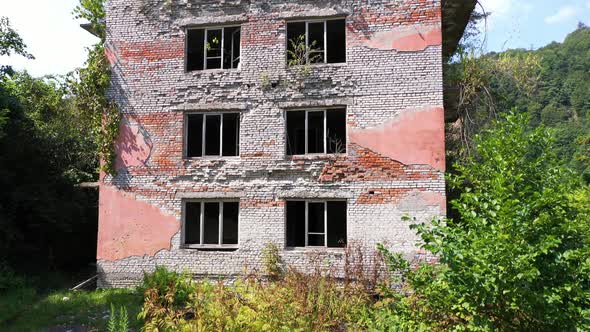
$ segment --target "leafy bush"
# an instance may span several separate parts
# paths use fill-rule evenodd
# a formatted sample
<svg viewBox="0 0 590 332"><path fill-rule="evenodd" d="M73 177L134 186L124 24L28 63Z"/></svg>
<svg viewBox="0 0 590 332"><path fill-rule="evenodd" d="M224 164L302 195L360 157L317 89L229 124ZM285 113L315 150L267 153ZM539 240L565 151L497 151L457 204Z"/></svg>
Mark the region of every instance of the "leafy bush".
<svg viewBox="0 0 590 332"><path fill-rule="evenodd" d="M455 220L434 221L432 225L421 225L416 228L424 242L423 248L439 257L441 265L422 264L414 270L399 256L385 252L390 267L396 272L401 272L409 296L391 295L396 302L379 315L389 315L413 328L488 330L569 330L590 328L590 191L580 183L578 176L562 166L554 154L552 134L541 127L527 132L527 117L511 114L476 139L476 154L457 167L457 175L450 178L452 187L462 187L462 195L451 202L460 217Z"/></svg>

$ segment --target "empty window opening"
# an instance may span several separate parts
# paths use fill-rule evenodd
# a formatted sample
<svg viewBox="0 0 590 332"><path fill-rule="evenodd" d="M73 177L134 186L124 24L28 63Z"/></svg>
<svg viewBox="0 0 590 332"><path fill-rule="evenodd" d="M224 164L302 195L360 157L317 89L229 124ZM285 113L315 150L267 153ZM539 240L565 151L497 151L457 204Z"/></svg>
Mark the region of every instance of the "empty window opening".
<svg viewBox="0 0 590 332"><path fill-rule="evenodd" d="M186 153L187 157L219 156L239 156L239 121L240 117L239 113L223 113L219 114L187 114L186 137Z"/></svg>
<svg viewBox="0 0 590 332"><path fill-rule="evenodd" d="M318 247L344 247L346 244L347 220L347 205L346 201L287 201L286 208L286 233L287 247L303 247L307 246Z"/></svg>
<svg viewBox="0 0 590 332"><path fill-rule="evenodd" d="M328 153L333 154L346 153L346 109L328 109L326 110L313 110L291 111L286 111L287 139L287 155L315 154Z"/></svg>
<svg viewBox="0 0 590 332"><path fill-rule="evenodd" d="M340 63L346 61L346 44L345 19L336 19L334 20L313 21L299 22L292 22L287 24L287 50L288 56L287 60L289 65L297 65L323 63Z"/></svg>
<svg viewBox="0 0 590 332"><path fill-rule="evenodd" d="M239 68L240 62L240 47L241 31L240 27L223 27L221 28L193 29L187 30L186 53L186 65L187 71L210 69L232 69Z"/></svg>
<svg viewBox="0 0 590 332"><path fill-rule="evenodd" d="M238 244L238 232L239 202L191 202L185 202L184 244L191 245L233 245Z"/></svg>

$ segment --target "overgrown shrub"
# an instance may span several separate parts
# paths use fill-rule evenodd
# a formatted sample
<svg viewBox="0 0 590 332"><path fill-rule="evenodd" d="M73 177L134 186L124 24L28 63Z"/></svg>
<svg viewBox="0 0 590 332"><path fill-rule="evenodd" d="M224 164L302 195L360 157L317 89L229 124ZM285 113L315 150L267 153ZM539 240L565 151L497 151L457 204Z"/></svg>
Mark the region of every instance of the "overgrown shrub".
<svg viewBox="0 0 590 332"><path fill-rule="evenodd" d="M278 246L273 242L267 244L263 250L262 257L265 272L271 280L275 280L281 278L284 274L284 263L279 253Z"/></svg>
<svg viewBox="0 0 590 332"><path fill-rule="evenodd" d="M269 282L263 278L239 279L231 283L205 281L191 282L189 276L179 275L159 267L155 273L145 277L151 282L144 282L145 301L140 317L145 320L144 331L333 331L349 329L355 330L361 327L356 322L366 306L371 303L372 298L363 285L351 283L345 286L330 274L319 272L307 274L291 269L285 271L282 277ZM181 302L179 295L173 291L182 287L168 287L168 285L190 284L190 295Z"/></svg>
<svg viewBox="0 0 590 332"><path fill-rule="evenodd" d="M377 314L410 329L455 330L530 330L537 331L588 330L590 326L590 191L580 183L578 176L564 167L554 154L552 134L541 127L528 131L526 116L511 114L495 124L493 128L476 138L475 155L457 167L457 175L450 178L452 187L463 189L461 196L451 202L460 217L455 220L434 221L432 225L421 225L416 228L424 242L423 248L440 258L440 265L422 264L414 270L399 256L384 252L392 270L401 273L405 281L406 292L391 295L393 303Z"/></svg>
<svg viewBox="0 0 590 332"><path fill-rule="evenodd" d="M184 312L183 310L195 288L190 277L186 274L180 274L174 271L170 271L164 267L158 266L153 273L145 273L142 283L137 290L144 294L144 303L138 317L146 322L144 330L149 331L170 330L176 320L181 318Z"/></svg>

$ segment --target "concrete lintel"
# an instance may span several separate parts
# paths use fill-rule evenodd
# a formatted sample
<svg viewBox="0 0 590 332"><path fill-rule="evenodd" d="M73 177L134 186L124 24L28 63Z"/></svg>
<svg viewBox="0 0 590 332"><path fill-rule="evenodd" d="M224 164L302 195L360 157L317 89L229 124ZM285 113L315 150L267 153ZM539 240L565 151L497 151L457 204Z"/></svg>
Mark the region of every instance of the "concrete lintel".
<svg viewBox="0 0 590 332"><path fill-rule="evenodd" d="M244 197L243 193L233 192L194 192L192 193L181 193L177 195L178 198L185 199L236 199Z"/></svg>
<svg viewBox="0 0 590 332"><path fill-rule="evenodd" d="M215 16L197 17L181 20L179 23L180 26L184 28L196 28L209 26L222 25L242 24L248 20L247 15L241 14L239 15Z"/></svg>
<svg viewBox="0 0 590 332"><path fill-rule="evenodd" d="M321 107L331 107L348 106L353 104L353 100L349 98L340 98L336 99L330 99L310 100L292 101L286 102L282 102L278 103L278 107L285 109L310 108Z"/></svg>
<svg viewBox="0 0 590 332"><path fill-rule="evenodd" d="M288 11L280 13L279 18L289 20L317 19L327 18L325 19L334 18L343 18L351 14L350 12L341 8L327 8L323 9L299 12L292 12Z"/></svg>
<svg viewBox="0 0 590 332"><path fill-rule="evenodd" d="M350 199L354 197L351 192L344 192L334 191L332 188L327 190L318 191L310 190L295 190L279 195L279 199L340 199Z"/></svg>
<svg viewBox="0 0 590 332"><path fill-rule="evenodd" d="M243 103L186 103L173 108L174 111L182 111L180 112L189 111L226 111L235 110L242 111L247 109L247 104Z"/></svg>

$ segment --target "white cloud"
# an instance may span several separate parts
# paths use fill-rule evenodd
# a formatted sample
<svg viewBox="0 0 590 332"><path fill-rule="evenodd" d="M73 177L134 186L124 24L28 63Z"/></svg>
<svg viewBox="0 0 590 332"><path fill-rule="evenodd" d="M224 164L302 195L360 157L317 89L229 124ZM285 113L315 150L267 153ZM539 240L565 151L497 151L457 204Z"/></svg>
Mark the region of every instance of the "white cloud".
<svg viewBox="0 0 590 332"><path fill-rule="evenodd" d="M482 5L486 11L491 12L497 15L501 15L506 13L509 12L509 11L512 6L514 2L513 0L483 0L485 1L481 1Z"/></svg>
<svg viewBox="0 0 590 332"><path fill-rule="evenodd" d="M571 18L577 15L578 14L578 10L576 7L569 5L560 8L556 14L549 16L545 17L544 21L548 24L560 23L566 21Z"/></svg>
<svg viewBox="0 0 590 332"><path fill-rule="evenodd" d="M533 8L533 5L526 1L522 0L480 0L481 7L478 6L477 10L481 11L482 6L484 11L490 14L486 20L487 25L487 29L491 31L495 29L499 22L507 21L511 21L514 26L515 22L519 21L529 16Z"/></svg>

